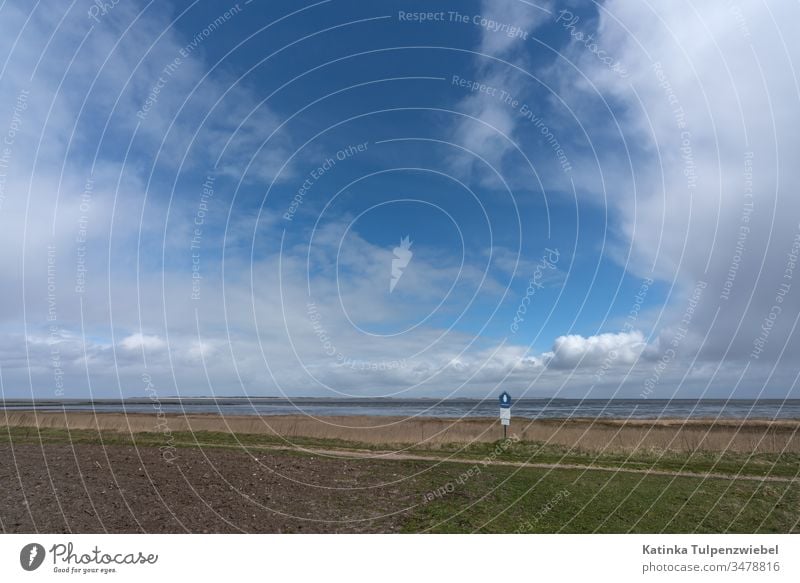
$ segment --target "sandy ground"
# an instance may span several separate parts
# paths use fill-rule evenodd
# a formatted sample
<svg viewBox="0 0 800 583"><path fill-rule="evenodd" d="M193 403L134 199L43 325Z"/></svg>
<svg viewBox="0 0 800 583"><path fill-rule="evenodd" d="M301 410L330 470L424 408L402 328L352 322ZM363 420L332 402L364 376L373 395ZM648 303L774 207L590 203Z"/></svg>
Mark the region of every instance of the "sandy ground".
<svg viewBox="0 0 800 583"><path fill-rule="evenodd" d="M155 414L79 413L48 413L25 411L1 411L0 426L111 430L125 433L199 431L271 435L287 438L302 437L341 440L371 444L406 445L435 448L438 444L455 443L493 442L502 437L502 430L497 419L404 418L368 416L337 417L265 416L170 415L159 417ZM693 420L622 421L581 419L533 421L517 418L511 421L510 434L524 441L541 442L593 451L614 451L631 452L643 450L687 452L699 450L759 453L800 452L800 420L773 421Z"/></svg>

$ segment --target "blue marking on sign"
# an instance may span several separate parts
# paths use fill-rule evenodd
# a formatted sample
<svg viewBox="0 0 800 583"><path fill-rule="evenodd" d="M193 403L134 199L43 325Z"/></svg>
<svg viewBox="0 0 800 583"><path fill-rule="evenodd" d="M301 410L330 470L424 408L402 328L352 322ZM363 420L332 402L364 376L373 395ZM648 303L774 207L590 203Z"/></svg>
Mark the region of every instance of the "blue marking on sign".
<svg viewBox="0 0 800 583"><path fill-rule="evenodd" d="M499 397L500 408L510 408L512 401L511 397L509 393L504 391Z"/></svg>

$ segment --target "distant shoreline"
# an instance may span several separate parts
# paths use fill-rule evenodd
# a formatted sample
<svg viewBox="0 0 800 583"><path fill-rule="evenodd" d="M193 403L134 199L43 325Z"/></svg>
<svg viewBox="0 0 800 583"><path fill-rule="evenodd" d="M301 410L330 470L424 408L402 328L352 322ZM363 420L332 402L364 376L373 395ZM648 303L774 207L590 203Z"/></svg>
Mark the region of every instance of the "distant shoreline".
<svg viewBox="0 0 800 583"><path fill-rule="evenodd" d="M513 418L517 423L570 424L587 424L621 426L660 426L679 425L697 427L717 426L722 427L763 427L761 426L800 428L800 416L795 418L745 417L717 417L713 416L699 417L671 416L637 417L590 416L542 417L515 414ZM446 423L473 421L491 424L497 422L498 418L491 416L463 416L421 415L317 414L302 412L240 414L208 411L201 412L170 412L160 414L166 417L179 419L184 418L237 419L243 420L293 418L350 420L370 419L377 425L386 425L400 422L435 421ZM115 411L97 411L90 409L78 409L62 411L54 411L50 409L27 408L23 406L6 407L0 406L0 427L4 426L3 415L15 413L46 415L70 415L111 416L116 415L133 418L159 416L158 410L121 412Z"/></svg>
<svg viewBox="0 0 800 583"><path fill-rule="evenodd" d="M477 398L457 397L453 398L423 397L404 398L388 397L333 397L311 396L290 397L284 396L194 396L190 397L166 396L158 399L163 402L179 403L206 402L257 402L262 401L279 402L358 403L473 403L496 403L496 398ZM622 397L612 398L531 397L519 398L514 403L620 403L624 402L653 403L778 403L795 404L800 403L800 398L626 398ZM0 399L0 403L15 405L20 404L99 404L147 403L152 401L150 397L102 398L51 398L33 399L16 397Z"/></svg>
<svg viewBox="0 0 800 583"><path fill-rule="evenodd" d="M155 396L123 399L7 399L0 402L0 411L27 411L67 413L91 413L205 415L271 417L275 416L330 417L360 416L371 417L396 417L412 419L434 418L488 420L495 420L499 413L496 399L364 398L301 397L297 398L273 397L161 397ZM537 398L513 400L512 417L516 419L541 420L653 420L660 421L690 419L701 421L718 420L777 420L800 421L800 399L591 399Z"/></svg>

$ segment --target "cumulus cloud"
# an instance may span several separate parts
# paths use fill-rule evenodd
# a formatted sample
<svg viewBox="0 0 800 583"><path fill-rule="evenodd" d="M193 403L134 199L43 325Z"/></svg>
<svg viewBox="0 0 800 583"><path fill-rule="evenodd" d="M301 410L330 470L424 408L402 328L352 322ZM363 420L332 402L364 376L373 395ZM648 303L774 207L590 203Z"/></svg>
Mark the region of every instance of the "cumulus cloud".
<svg viewBox="0 0 800 583"><path fill-rule="evenodd" d="M632 332L609 333L586 337L579 335L569 335L557 337L554 342L552 351L544 355L547 365L556 368L575 368L579 366L597 366L608 362L620 365L632 365L641 357L647 346L642 332L637 330Z"/></svg>

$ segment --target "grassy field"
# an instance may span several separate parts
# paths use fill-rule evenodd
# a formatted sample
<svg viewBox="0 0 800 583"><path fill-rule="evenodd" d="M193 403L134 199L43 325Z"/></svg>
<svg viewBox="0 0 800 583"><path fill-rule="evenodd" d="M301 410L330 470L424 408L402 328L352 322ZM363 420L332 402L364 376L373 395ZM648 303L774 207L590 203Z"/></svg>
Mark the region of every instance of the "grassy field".
<svg viewBox="0 0 800 583"><path fill-rule="evenodd" d="M276 459L304 460L313 476L322 460L335 467L344 463L355 464L370 481L402 480L390 492L403 502L391 529L406 532L741 532L797 532L800 515L800 484L797 480L800 458L797 454L774 454L645 452L604 454L549 445L511 441L460 446L452 444L429 449L411 447L399 450L386 444L368 444L326 439L294 438L291 444L273 436L206 432L178 432L171 435L170 444L177 453L229 451L231 456L240 456L244 467L250 458L267 452ZM109 451L133 446L154 452L165 444L164 434L106 432L12 427L0 429L0 445L53 447L68 444L75 450L101 444ZM360 505L372 503L355 496L330 501L332 515L355 516ZM368 484L364 476L355 483Z"/></svg>
<svg viewBox="0 0 800 583"><path fill-rule="evenodd" d="M702 532L713 533L796 532L800 499L797 484L783 483L763 483L734 480L642 476L622 473L610 474L579 470L544 470L527 469L516 471L502 467L493 467L419 509L404 527L407 532L587 533L665 532L670 533Z"/></svg>

